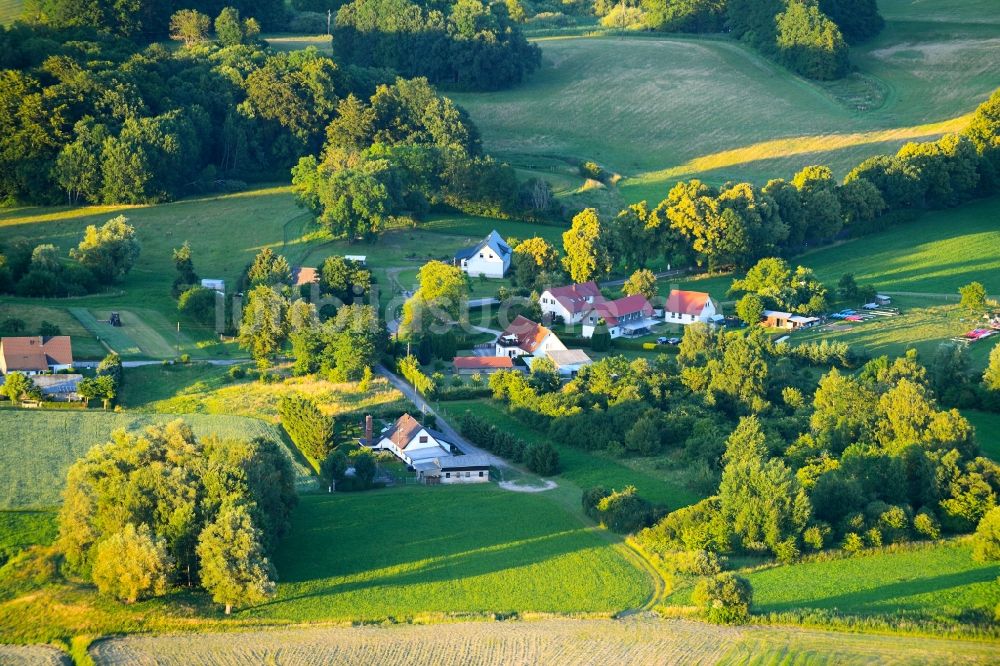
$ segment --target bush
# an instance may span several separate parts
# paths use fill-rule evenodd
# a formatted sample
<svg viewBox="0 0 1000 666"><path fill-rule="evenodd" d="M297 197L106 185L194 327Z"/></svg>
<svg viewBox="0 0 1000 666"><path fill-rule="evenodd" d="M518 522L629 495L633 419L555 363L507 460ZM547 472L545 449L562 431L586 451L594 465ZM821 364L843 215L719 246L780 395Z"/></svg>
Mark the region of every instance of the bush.
<svg viewBox="0 0 1000 666"><path fill-rule="evenodd" d="M132 603L145 596L159 596L166 593L169 573L172 565L171 558L167 555L165 541L152 537L148 525L142 524L138 529L131 523L127 523L124 528L97 545L92 574L93 580L101 593L111 596L125 603Z"/></svg>
<svg viewBox="0 0 1000 666"><path fill-rule="evenodd" d="M1000 560L1000 507L995 507L983 516L979 523L973 539L973 559L978 562L983 562Z"/></svg>
<svg viewBox="0 0 1000 666"><path fill-rule="evenodd" d="M859 534L855 532L846 533L842 543L843 550L849 553L856 553L864 549L864 544Z"/></svg>
<svg viewBox="0 0 1000 666"><path fill-rule="evenodd" d="M209 326L215 322L217 291L197 286L186 290L180 296L178 302L178 311L197 322Z"/></svg>
<svg viewBox="0 0 1000 666"><path fill-rule="evenodd" d="M941 532L939 522L932 511L924 509L913 518L913 527L916 532L924 537L932 540L936 540L940 538Z"/></svg>
<svg viewBox="0 0 1000 666"><path fill-rule="evenodd" d="M538 442L528 446L525 452L525 462L529 470L537 474L545 476L556 474L559 470L559 456L557 450L548 442Z"/></svg>
<svg viewBox="0 0 1000 666"><path fill-rule="evenodd" d="M668 553L662 556L662 563L668 570L674 573L703 576L715 575L721 572L722 563L721 558L715 553L700 549Z"/></svg>
<svg viewBox="0 0 1000 666"><path fill-rule="evenodd" d="M803 533L803 542L811 549L815 551L819 551L823 549L825 543L832 531L828 525L824 524L809 526Z"/></svg>
<svg viewBox="0 0 1000 666"><path fill-rule="evenodd" d="M752 601L752 588L748 579L727 572L708 579L701 580L696 586L692 595L692 600L702 611L708 620L722 624L736 624L746 622L749 618Z"/></svg>
<svg viewBox="0 0 1000 666"><path fill-rule="evenodd" d="M596 510L600 518L600 523L611 531L621 534L632 533L650 525L654 519L654 513L652 505L646 500L638 496L634 486L627 486L623 491L614 491L599 501L596 506Z"/></svg>
<svg viewBox="0 0 1000 666"><path fill-rule="evenodd" d="M39 330L39 335L43 337L61 336L61 328L57 325L44 320L40 323Z"/></svg>
<svg viewBox="0 0 1000 666"><path fill-rule="evenodd" d="M246 375L246 371L242 366L238 365L232 365L228 371L228 375L231 379L236 380L243 379Z"/></svg>

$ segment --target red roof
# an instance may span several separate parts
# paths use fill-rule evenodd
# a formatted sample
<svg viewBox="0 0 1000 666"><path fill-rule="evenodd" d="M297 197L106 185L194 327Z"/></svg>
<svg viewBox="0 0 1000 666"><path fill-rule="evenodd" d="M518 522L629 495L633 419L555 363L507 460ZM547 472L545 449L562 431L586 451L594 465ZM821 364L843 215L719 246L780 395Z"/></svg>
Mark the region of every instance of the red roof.
<svg viewBox="0 0 1000 666"><path fill-rule="evenodd" d="M45 338L38 336L28 336L26 337L7 337L0 339L1 368L4 372L19 371L28 371L43 372L55 365L73 365L73 359L71 345L71 340L69 336L56 336Z"/></svg>
<svg viewBox="0 0 1000 666"><path fill-rule="evenodd" d="M696 316L701 315L711 298L708 293L702 292L679 290L672 290L667 300L666 307L666 312L692 315Z"/></svg>
<svg viewBox="0 0 1000 666"><path fill-rule="evenodd" d="M518 315L502 334L500 338L509 337L516 337L519 348L528 353L533 353L541 343L550 333L549 329L536 322L532 321L521 315Z"/></svg>
<svg viewBox="0 0 1000 666"><path fill-rule="evenodd" d="M572 314L584 311L594 304L604 300L598 286L595 282L581 283L549 289L548 291L556 301Z"/></svg>
<svg viewBox="0 0 1000 666"><path fill-rule="evenodd" d="M509 357L485 356L462 356L454 358L453 364L456 369L513 369L513 360Z"/></svg>
<svg viewBox="0 0 1000 666"><path fill-rule="evenodd" d="M638 312L647 317L653 315L653 308L643 294L636 294L615 300L598 303L594 308L594 312L610 326L616 325L619 318Z"/></svg>

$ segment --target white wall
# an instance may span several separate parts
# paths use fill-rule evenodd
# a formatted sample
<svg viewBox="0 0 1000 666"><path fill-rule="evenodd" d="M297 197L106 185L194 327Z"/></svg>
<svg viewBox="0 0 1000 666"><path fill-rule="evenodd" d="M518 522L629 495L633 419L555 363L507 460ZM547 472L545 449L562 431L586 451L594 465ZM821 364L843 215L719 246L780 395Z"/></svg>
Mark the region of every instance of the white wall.
<svg viewBox="0 0 1000 666"><path fill-rule="evenodd" d="M488 247L485 247L472 257L462 260L462 270L472 277L477 277L481 275L494 278L503 278L509 266L509 262L505 261L497 255Z"/></svg>
<svg viewBox="0 0 1000 666"><path fill-rule="evenodd" d="M551 315L561 317L565 323L579 323L583 316L583 312L579 312L574 316L553 297L549 291L545 291L539 298L539 303L542 313Z"/></svg>
<svg viewBox="0 0 1000 666"><path fill-rule="evenodd" d="M480 471L442 472L440 479L441 484L455 484L478 483L484 483L489 482L489 470L482 471L483 476L479 477Z"/></svg>

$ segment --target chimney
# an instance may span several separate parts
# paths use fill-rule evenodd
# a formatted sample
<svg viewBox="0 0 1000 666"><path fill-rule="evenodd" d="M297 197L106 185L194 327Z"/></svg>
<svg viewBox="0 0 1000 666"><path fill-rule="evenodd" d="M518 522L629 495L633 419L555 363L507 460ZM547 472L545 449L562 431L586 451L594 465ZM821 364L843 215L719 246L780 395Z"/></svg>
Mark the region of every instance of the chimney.
<svg viewBox="0 0 1000 666"><path fill-rule="evenodd" d="M366 445L370 447L373 446L373 420L371 415L366 415L365 420L365 437Z"/></svg>

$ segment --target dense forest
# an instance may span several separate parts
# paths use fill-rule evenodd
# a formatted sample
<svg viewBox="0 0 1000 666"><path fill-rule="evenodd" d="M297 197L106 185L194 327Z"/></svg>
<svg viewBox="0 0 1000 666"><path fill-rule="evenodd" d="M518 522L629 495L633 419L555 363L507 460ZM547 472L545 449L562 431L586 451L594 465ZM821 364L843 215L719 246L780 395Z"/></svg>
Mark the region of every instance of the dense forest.
<svg viewBox="0 0 1000 666"><path fill-rule="evenodd" d="M444 4L443 9L403 0L356 0L337 11L333 43L337 60L358 65L390 68L406 77L423 76L433 83L450 88L468 90L497 90L518 84L540 65L541 53L537 46L529 44L509 15L506 4L466 0Z"/></svg>

